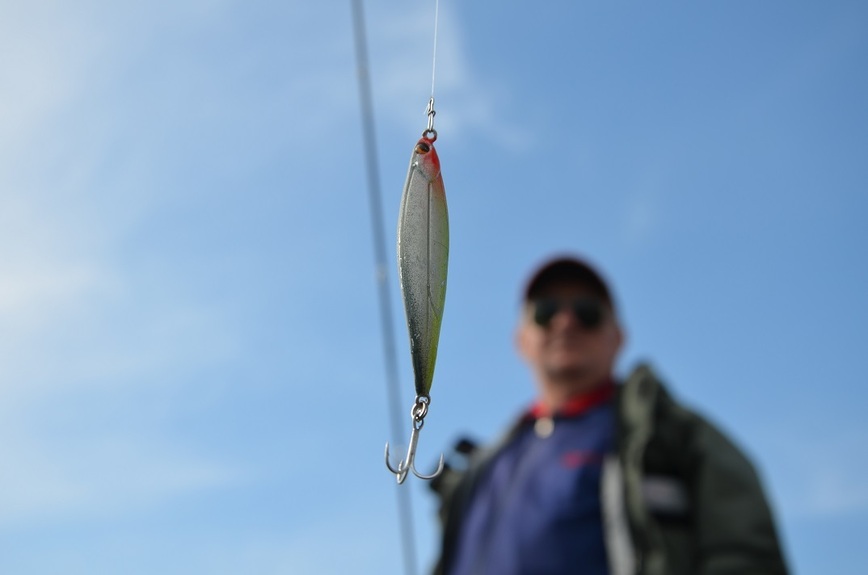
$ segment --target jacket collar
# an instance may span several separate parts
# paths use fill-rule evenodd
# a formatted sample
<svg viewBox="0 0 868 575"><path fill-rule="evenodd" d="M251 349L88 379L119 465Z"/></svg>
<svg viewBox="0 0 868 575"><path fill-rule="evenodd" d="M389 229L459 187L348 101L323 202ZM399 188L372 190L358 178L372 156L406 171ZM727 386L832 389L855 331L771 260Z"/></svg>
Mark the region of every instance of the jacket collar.
<svg viewBox="0 0 868 575"><path fill-rule="evenodd" d="M615 390L615 382L610 379L587 392L572 396L560 409L552 414L540 400L530 407L525 416L529 420L535 420L543 417L572 418L580 416L597 406L607 402L613 397Z"/></svg>

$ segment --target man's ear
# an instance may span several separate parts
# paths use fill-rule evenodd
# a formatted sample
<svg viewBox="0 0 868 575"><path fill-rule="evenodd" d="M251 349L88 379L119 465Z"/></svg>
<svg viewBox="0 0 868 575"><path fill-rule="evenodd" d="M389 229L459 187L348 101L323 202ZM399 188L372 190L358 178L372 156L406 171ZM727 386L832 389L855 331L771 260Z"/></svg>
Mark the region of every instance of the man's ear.
<svg viewBox="0 0 868 575"><path fill-rule="evenodd" d="M528 338L530 338L526 327L521 321L515 329L514 336L514 345L519 356L526 361L528 360L530 347Z"/></svg>
<svg viewBox="0 0 868 575"><path fill-rule="evenodd" d="M627 339L627 335L624 329L622 328L619 322L614 326L616 327L617 347L617 351L620 352L625 347Z"/></svg>

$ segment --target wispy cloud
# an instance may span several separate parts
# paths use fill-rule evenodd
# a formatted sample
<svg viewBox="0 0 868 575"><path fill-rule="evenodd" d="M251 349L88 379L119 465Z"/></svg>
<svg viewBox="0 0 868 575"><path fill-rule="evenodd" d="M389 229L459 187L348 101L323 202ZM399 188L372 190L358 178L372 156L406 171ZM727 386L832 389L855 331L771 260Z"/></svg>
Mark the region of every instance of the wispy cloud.
<svg viewBox="0 0 868 575"><path fill-rule="evenodd" d="M227 485L239 479L237 472L204 460L195 455L152 440L135 440L128 438L90 438L84 443L69 442L58 438L48 441L39 441L29 438L12 441L5 439L0 447L0 457L5 471L0 476L0 525L25 524L35 521L62 522L72 517L104 517L158 505L184 494ZM4 437L16 430L3 426Z"/></svg>
<svg viewBox="0 0 868 575"><path fill-rule="evenodd" d="M161 148L139 145L147 120L126 114L121 80L139 52L160 43L160 32L175 18L203 18L213 5L185 3L182 9L136 15L145 4L122 9L94 1L72 8L61 2L5 3L0 9L0 52L5 55L0 77L0 122L5 126L0 136L0 310L0 462L0 515L5 524L68 516L119 512L172 498L179 494L235 480L238 472L162 439L159 424L147 436L133 437L121 427L87 425L87 413L77 416L75 434L57 433L57 401L69 406L109 406L122 393L184 381L182 376L235 357L237 341L217 303L185 289L183 279L147 276L166 272L126 256L125 250L154 206L176 190L149 186L158 179Z"/></svg>
<svg viewBox="0 0 868 575"><path fill-rule="evenodd" d="M370 38L375 99L379 109L388 110L390 117L381 119L400 124L413 131L424 129L426 120L425 111L434 81L435 104L438 114L435 118L435 128L457 141L462 134L481 136L506 149L517 152L533 145L534 137L529 127L524 125L510 98L513 90L500 79L488 76L474 65L465 40L466 31L449 4L441 4L437 34L436 70L432 70L434 55L434 5L421 3L398 6L391 5L370 11L367 19Z"/></svg>
<svg viewBox="0 0 868 575"><path fill-rule="evenodd" d="M789 452L798 459L798 468L793 476L793 481L800 487L798 496L788 503L787 508L796 515L809 516L840 516L868 512L868 486L864 479L868 471L868 467L863 460L852 455L860 452L868 439L863 431L856 430L851 434L838 433L833 437L827 437L821 443L815 439L799 443L798 453Z"/></svg>
<svg viewBox="0 0 868 575"><path fill-rule="evenodd" d="M658 190L652 185L635 190L631 195L627 196L621 219L621 236L627 245L635 249L643 245L650 240L659 229L663 216Z"/></svg>

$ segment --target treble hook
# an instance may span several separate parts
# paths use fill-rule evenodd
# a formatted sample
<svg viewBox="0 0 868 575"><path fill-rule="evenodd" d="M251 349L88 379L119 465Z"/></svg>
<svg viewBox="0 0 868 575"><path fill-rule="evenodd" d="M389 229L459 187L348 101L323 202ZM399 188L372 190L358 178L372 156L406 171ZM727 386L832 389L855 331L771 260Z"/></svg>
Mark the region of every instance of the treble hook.
<svg viewBox="0 0 868 575"><path fill-rule="evenodd" d="M413 419L410 439L407 454L405 459L399 462L397 469L393 468L390 462L389 452L389 443L387 442L385 449L385 460L387 468L395 475L398 484L403 483L407 476L409 471L421 479L428 480L435 478L443 471L445 463L443 454L441 454L438 466L434 473L427 475L420 474L415 467L415 459L419 436L419 433L424 424L424 419L427 413L428 407L431 399L427 396L417 396L413 407L411 413Z"/></svg>

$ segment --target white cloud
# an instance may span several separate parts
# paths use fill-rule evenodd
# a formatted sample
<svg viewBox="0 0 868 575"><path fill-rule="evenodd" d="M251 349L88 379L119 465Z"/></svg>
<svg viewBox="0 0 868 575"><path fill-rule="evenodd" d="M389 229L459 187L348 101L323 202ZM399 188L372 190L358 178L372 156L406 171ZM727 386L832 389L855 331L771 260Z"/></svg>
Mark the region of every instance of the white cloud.
<svg viewBox="0 0 868 575"><path fill-rule="evenodd" d="M813 469L809 474L810 481L808 497L804 505L807 513L818 515L841 515L868 511L868 487L865 483L863 474L857 474L840 465L827 468Z"/></svg>
<svg viewBox="0 0 868 575"><path fill-rule="evenodd" d="M363 574L401 571L402 561L400 540L396 537L389 506L379 506L375 512L343 506L340 512L320 513L315 521L305 522L304 526L287 532L260 534L246 539L229 548L213 549L210 562L202 566L209 574L251 572L263 575L293 573L316 573L320 575L351 573ZM338 550L335 545L336 540L340 542Z"/></svg>
<svg viewBox="0 0 868 575"><path fill-rule="evenodd" d="M868 470L865 461L854 455L862 452L868 440L864 433L846 434L842 432L821 445L809 442L801 445L799 475L804 491L793 506L796 513L817 516L834 516L868 512L868 486L864 479Z"/></svg>
<svg viewBox="0 0 868 575"><path fill-rule="evenodd" d="M627 202L622 217L622 236L628 245L635 247L641 246L650 239L659 227L661 218L659 201L653 190L639 190L627 197Z"/></svg>
<svg viewBox="0 0 868 575"><path fill-rule="evenodd" d="M146 509L193 491L224 486L240 479L238 473L167 445L127 438L89 438L85 443L55 438L52 443L19 436L14 441L4 440L0 445L0 458L5 472L0 473L0 525L24 524L34 521L62 521L71 516L104 516ZM5 428L2 435L7 436L12 430Z"/></svg>
<svg viewBox="0 0 868 575"><path fill-rule="evenodd" d="M159 43L159 32L174 22L191 20L201 22L225 9L225 3L193 2L158 7L145 3L118 8L109 3L92 2L72 7L62 2L5 3L0 9L0 52L9 56L0 74L4 102L0 109L0 152L7 160L0 164L0 334L3 340L0 393L9 401L12 388L23 394L41 388L34 380L72 383L102 377L126 382L136 372L178 361L185 341L205 341L216 345L215 354L227 351L226 329L212 307L164 281L162 294L152 294L134 273L135 266L123 260L121 247L167 190L147 184L160 174L159 149L139 146L141 119L120 117L112 89L103 90L124 78L120 71L144 45ZM209 359L195 354L186 358L188 364Z"/></svg>
<svg viewBox="0 0 868 575"><path fill-rule="evenodd" d="M44 260L25 266L4 265L4 276L0 281L0 317L5 329L14 329L26 333L44 325L52 319L55 310L73 306L83 297L103 291L112 281L103 270L95 269L86 262L79 264L72 262L49 262Z"/></svg>
<svg viewBox="0 0 868 575"><path fill-rule="evenodd" d="M157 503L193 490L221 485L236 480L237 474L179 446L130 436L121 426L82 430L79 437L69 439L52 427L54 403L105 405L107 392L118 394L145 386L168 386L201 369L235 357L237 342L217 304L187 289L182 278L147 278L141 262L125 260L123 248L165 190L148 186L158 168L158 150L140 144L141 118L120 116L128 103L114 100L123 65L148 43L159 43L158 32L173 21L204 18L214 3L186 3L179 9L142 3L121 8L99 2L70 5L59 1L0 4L0 51L5 57L0 73L0 123L5 127L0 134L0 279L0 522L7 524L98 513L116 513Z"/></svg>
<svg viewBox="0 0 868 575"><path fill-rule="evenodd" d="M864 481L868 468L864 460L855 455L863 451L868 438L864 430L833 426L834 434L813 435L809 437L789 436L778 441L765 458L768 468L776 472L775 490L782 509L786 515L803 518L819 518L863 514L868 512L868 486Z"/></svg>
<svg viewBox="0 0 868 575"><path fill-rule="evenodd" d="M462 24L448 5L440 5L434 89L436 115L434 128L456 141L461 135L478 134L515 153L533 145L533 134L514 110L509 95L514 91L475 68L465 45ZM388 121L395 122L421 134L427 123L426 109L431 92L434 51L434 6L423 3L399 7L390 6L367 17L375 104L379 110L388 110Z"/></svg>
<svg viewBox="0 0 868 575"><path fill-rule="evenodd" d="M0 149L5 157L19 161L30 152L30 145L44 133L44 127L50 123L59 109L82 89L82 72L91 52L95 49L94 36L82 33L74 14L62 10L61 6L6 2L0 9L0 50L4 55L4 65L0 71L0 90L4 95L3 104L0 108L0 120L5 128L0 135ZM3 163L7 169L16 162Z"/></svg>

